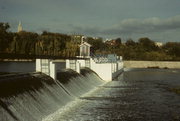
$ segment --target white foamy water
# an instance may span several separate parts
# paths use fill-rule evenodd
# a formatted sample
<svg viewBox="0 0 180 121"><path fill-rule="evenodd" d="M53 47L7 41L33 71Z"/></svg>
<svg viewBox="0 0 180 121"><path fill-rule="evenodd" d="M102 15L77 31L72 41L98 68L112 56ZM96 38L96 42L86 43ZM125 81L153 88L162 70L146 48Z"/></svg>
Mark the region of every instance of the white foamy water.
<svg viewBox="0 0 180 121"><path fill-rule="evenodd" d="M8 92L3 98L3 94L0 98L0 121L14 121L18 120L23 121L27 121L52 120L52 118L56 116L60 112L65 112L65 111L68 107L72 107L73 105L77 105L79 101L78 97L86 93L103 83L103 81L96 75L92 73L86 75L85 76L81 75L71 79L65 84L61 84L58 80L56 81L52 79L51 79L47 76L48 78L44 75L43 79L38 78L33 77L32 80L35 78L37 82L41 82L38 88L25 88L20 92L16 91L18 93L10 95ZM22 77L21 81L17 80L18 81L14 80L12 83L7 80L4 81L7 81L11 86L9 87L16 88L22 88L17 85L23 81L26 82L26 80ZM48 80L51 83L44 83L43 80L44 79ZM6 91L6 89L5 89L1 91ZM29 78L31 79L31 75ZM26 83L28 84L30 81ZM36 77L38 77L37 74Z"/></svg>

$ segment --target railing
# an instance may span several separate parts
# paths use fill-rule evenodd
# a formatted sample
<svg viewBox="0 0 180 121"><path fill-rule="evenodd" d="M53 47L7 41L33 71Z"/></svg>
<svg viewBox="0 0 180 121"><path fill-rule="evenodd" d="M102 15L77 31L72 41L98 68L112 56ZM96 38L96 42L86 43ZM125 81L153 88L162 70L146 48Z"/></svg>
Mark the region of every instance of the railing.
<svg viewBox="0 0 180 121"><path fill-rule="evenodd" d="M115 54L101 55L96 55L92 54L92 56L93 60L97 63L116 63L118 61L122 61L122 57L118 56Z"/></svg>

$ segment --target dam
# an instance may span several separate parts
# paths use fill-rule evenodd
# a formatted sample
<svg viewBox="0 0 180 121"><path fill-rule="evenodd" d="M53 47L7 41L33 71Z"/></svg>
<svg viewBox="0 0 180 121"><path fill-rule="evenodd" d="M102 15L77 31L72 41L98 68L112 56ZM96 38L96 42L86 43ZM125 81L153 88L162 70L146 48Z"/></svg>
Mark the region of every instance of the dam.
<svg viewBox="0 0 180 121"><path fill-rule="evenodd" d="M37 59L33 61L8 61L0 62L0 121L113 121L117 120L124 121L128 120L137 121L141 120L148 121L171 121L169 120L180 121L180 97L179 93L180 87L180 69L176 68L171 62L171 68L163 68L169 64L155 63L155 66L162 64L159 68L148 68L149 64L151 67L153 62L147 64L144 62L143 64L134 62L126 62L122 61L122 58L115 55L89 57L84 58L60 60L46 59Z"/></svg>
<svg viewBox="0 0 180 121"><path fill-rule="evenodd" d="M14 74L6 75L6 77L1 76L0 81L0 121L14 121L18 120L27 121L36 121L41 120L47 116L48 115L54 112L69 102L73 100L83 94L89 91L93 88L97 86L102 84L104 81L99 78L95 73L88 69L81 69L81 75L76 72L71 70L65 70L61 72L58 73L58 75L64 77L63 79L54 80L50 77L42 73L32 73L18 74Z"/></svg>
<svg viewBox="0 0 180 121"><path fill-rule="evenodd" d="M34 61L4 61L0 62L0 121L35 121L46 120L57 111L63 109L67 105L68 105L72 102L76 101L83 95L95 89L113 79L119 75L123 70L123 64L119 57L114 56L118 59L113 62L108 60L106 57L78 59L64 60L41 59L37 59Z"/></svg>
<svg viewBox="0 0 180 121"><path fill-rule="evenodd" d="M180 95L172 90L173 89L180 85L180 69L139 69L125 69L117 78L112 81L104 81L93 71L88 68L81 68L80 73L76 72L71 69L64 69L57 73L57 80L55 80L51 77L41 72L8 74L0 76L0 121L84 121L88 120L97 121L131 120L136 121L142 120L149 121L157 121L161 120L166 121L172 120L177 121L180 119L180 102L179 104Z"/></svg>

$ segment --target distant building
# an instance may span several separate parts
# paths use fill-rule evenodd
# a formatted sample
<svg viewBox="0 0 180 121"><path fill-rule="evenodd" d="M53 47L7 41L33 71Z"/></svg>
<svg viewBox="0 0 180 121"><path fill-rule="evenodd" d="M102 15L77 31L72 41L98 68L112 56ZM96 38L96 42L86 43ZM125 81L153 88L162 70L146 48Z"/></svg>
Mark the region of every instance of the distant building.
<svg viewBox="0 0 180 121"><path fill-rule="evenodd" d="M91 45L89 43L85 42L82 41L81 45L80 46L80 56L89 57L90 55L90 49Z"/></svg>
<svg viewBox="0 0 180 121"><path fill-rule="evenodd" d="M112 46L116 45L116 40L107 40L105 43Z"/></svg>
<svg viewBox="0 0 180 121"><path fill-rule="evenodd" d="M21 22L19 22L18 28L18 32L24 31L23 30L23 28Z"/></svg>
<svg viewBox="0 0 180 121"><path fill-rule="evenodd" d="M163 43L161 42L155 42L155 45L159 47L162 47L163 45Z"/></svg>

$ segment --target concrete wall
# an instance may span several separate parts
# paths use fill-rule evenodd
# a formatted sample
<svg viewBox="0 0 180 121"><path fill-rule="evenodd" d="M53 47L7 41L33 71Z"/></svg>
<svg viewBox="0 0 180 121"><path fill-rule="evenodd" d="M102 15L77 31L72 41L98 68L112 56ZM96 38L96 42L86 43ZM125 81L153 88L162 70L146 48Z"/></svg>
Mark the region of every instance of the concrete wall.
<svg viewBox="0 0 180 121"><path fill-rule="evenodd" d="M103 80L107 81L111 81L112 79L112 67L111 63L95 63L93 59L92 58L90 62L91 64L91 69L97 73Z"/></svg>
<svg viewBox="0 0 180 121"><path fill-rule="evenodd" d="M69 69L67 68L72 69L77 72L80 73L80 68L82 67L86 67L86 65L85 60L68 60L68 59L65 61L58 61L48 60L49 63L48 64L44 63L46 64L42 63L48 59L36 59L36 71L40 71L47 74L48 75L55 79L56 79L56 75L59 70L64 69L64 68ZM112 81L112 79L118 75L118 74L122 72L118 70L122 70L123 66L122 61L121 62L119 61L115 63L96 63L91 57L90 62L90 69L91 69L97 73L103 80L108 81ZM48 72L45 70L49 70ZM47 66L44 66L45 65ZM43 69L44 68L46 69Z"/></svg>
<svg viewBox="0 0 180 121"><path fill-rule="evenodd" d="M124 68L142 68L153 67L166 68L164 67L171 68L180 68L180 62L176 62L162 61L123 61L124 63Z"/></svg>
<svg viewBox="0 0 180 121"><path fill-rule="evenodd" d="M66 68L66 62L64 61L56 61L48 59L36 59L36 71L38 72L42 72L50 76L54 79L56 80L57 72L59 72L61 70ZM48 65L46 65L46 67L41 66L45 63L42 62L47 61L48 61Z"/></svg>
<svg viewBox="0 0 180 121"><path fill-rule="evenodd" d="M118 69L116 70L121 70L124 66L124 65L123 61L118 61L120 62L116 62L118 63L117 66Z"/></svg>
<svg viewBox="0 0 180 121"><path fill-rule="evenodd" d="M56 63L53 63L51 60L50 65L50 70L49 74L50 72L49 76L51 76L55 81L56 79L57 72Z"/></svg>
<svg viewBox="0 0 180 121"><path fill-rule="evenodd" d="M81 67L85 67L85 60L77 60L80 64Z"/></svg>
<svg viewBox="0 0 180 121"><path fill-rule="evenodd" d="M71 69L79 73L80 73L81 63L79 61L75 60L71 60L67 59L66 62L66 67L67 69Z"/></svg>

